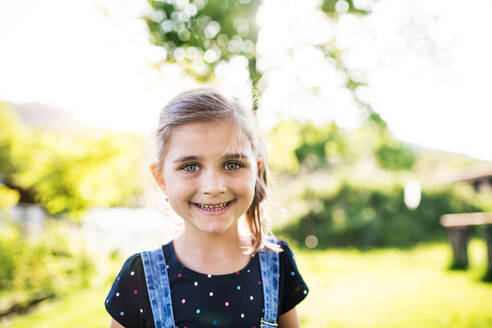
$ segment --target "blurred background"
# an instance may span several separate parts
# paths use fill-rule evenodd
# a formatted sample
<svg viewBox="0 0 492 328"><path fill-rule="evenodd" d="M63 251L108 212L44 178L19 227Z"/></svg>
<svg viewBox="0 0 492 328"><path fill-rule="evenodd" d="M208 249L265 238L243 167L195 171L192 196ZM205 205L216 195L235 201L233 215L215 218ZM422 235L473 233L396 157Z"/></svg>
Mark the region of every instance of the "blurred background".
<svg viewBox="0 0 492 328"><path fill-rule="evenodd" d="M164 243L181 231L181 222L163 201L163 196L151 178L149 167L155 158L153 137L160 109L179 92L202 85L210 85L254 110L266 142L273 176L273 203L270 208L275 233L293 246L300 271L310 287L309 297L298 306L302 327L492 327L492 216L485 214L492 212L492 101L489 90L492 50L489 40L491 2L484 0L457 1L431 0L291 0L48 0L0 1L0 327L109 327L110 319L103 305L106 296L125 259L131 254ZM460 219L459 228L444 227L440 218L449 213ZM465 213L484 213L478 220Z"/></svg>

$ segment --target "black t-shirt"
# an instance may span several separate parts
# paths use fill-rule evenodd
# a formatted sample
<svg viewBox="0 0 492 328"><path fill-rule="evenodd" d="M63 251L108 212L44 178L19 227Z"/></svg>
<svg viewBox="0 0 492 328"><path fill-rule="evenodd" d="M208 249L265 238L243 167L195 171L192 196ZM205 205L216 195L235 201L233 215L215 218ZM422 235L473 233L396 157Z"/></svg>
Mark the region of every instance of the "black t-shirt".
<svg viewBox="0 0 492 328"><path fill-rule="evenodd" d="M176 327L180 328L225 327L259 327L260 320L263 316L263 295L259 256L254 254L248 264L241 270L235 273L220 275L210 275L199 273L187 268L180 263L175 255L173 242L162 246L168 269L173 311ZM153 317L147 290L144 271L140 253L136 253L127 259L114 282L105 302L106 309L113 318L126 328L137 327L154 327ZM305 298L308 293L308 288L298 270L291 250L285 241L279 241L283 251L279 254L280 268L279 295L279 314L285 313L294 307Z"/></svg>

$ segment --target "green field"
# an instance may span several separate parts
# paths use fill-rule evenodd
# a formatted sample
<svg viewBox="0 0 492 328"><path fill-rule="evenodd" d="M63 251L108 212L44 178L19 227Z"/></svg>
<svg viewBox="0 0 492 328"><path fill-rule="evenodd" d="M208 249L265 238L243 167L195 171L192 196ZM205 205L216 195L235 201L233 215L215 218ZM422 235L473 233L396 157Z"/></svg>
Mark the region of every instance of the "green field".
<svg viewBox="0 0 492 328"><path fill-rule="evenodd" d="M310 293L307 299L299 305L298 310L301 316L302 327L314 328L325 327L379 327L420 327L487 328L492 327L492 284L481 282L480 278L485 270L485 246L482 240L473 240L470 245L470 268L467 272L449 271L446 268L450 260L450 245L441 243L419 246L410 250L388 249L367 251L351 250L329 250L323 251L295 250L298 266L310 288ZM106 314L103 303L110 286L107 282L88 290L78 291L64 298L42 304L26 315L0 323L0 327L109 327L110 317Z"/></svg>

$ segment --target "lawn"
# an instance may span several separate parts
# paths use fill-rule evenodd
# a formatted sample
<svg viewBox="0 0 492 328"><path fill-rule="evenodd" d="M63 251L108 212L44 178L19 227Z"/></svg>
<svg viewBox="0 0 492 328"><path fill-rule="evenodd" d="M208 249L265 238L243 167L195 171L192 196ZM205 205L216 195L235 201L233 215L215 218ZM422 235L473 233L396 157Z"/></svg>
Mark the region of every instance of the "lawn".
<svg viewBox="0 0 492 328"><path fill-rule="evenodd" d="M485 246L482 240L473 240L470 245L470 255L471 269L465 272L449 271L446 268L450 260L450 245L442 243L423 245L408 250L390 249L364 251L354 250L295 250L298 266L310 288L308 298L297 307L301 317L302 327L308 328L331 327L383 328L388 327L423 327L484 328L492 327L492 284L479 281L485 269ZM110 286L107 281L91 289L77 291L62 299L46 302L26 315L0 323L0 327L109 327L110 319L104 308L104 300Z"/></svg>

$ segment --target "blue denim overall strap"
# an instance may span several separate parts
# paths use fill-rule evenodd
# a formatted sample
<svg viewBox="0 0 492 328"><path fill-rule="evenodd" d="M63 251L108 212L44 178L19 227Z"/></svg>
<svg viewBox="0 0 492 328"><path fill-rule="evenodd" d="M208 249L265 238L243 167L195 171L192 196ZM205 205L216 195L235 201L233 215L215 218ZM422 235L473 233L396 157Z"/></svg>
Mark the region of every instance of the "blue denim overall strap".
<svg viewBox="0 0 492 328"><path fill-rule="evenodd" d="M261 320L260 327L277 327L278 306L279 284L279 254L268 248L264 247L259 253L264 299L264 316ZM278 244L278 241L272 237L268 237L267 241Z"/></svg>
<svg viewBox="0 0 492 328"><path fill-rule="evenodd" d="M170 288L166 265L162 247L159 248L151 251L145 251L141 252L148 293L154 320L155 328L175 328L173 313Z"/></svg>

